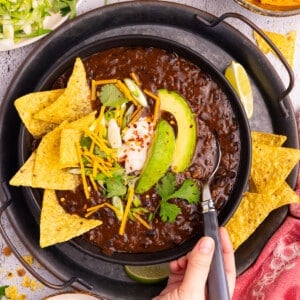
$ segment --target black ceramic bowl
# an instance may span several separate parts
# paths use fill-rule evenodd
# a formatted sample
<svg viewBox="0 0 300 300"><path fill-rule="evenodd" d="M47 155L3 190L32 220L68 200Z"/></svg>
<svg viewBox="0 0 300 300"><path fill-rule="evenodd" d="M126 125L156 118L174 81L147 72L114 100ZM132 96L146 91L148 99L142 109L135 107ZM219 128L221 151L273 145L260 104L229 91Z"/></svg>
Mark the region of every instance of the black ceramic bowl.
<svg viewBox="0 0 300 300"><path fill-rule="evenodd" d="M247 118L238 98L222 74L215 67L199 54L185 46L171 40L147 35L136 35L132 34L85 42L70 48L65 51L60 46L60 54L56 55L56 59L52 59L51 63L48 62L48 53L40 55L40 64L39 77L35 79L34 90L49 90L57 78L66 71L72 68L74 62L74 58L78 56L84 59L89 56L100 51L122 46L127 47L154 47L163 49L169 52L173 52L195 64L211 76L214 81L217 82L229 100L240 130L240 144L241 152L237 177L234 187L226 204L219 213L219 223L224 225L228 220L236 209L247 186L248 179L251 161L251 152L250 131ZM154 253L140 253L136 254L126 253L115 253L110 256L103 254L99 248L91 244L80 238L76 238L69 242L89 255L111 262L123 264L144 264L157 263L171 260L184 254L191 249L199 237L196 236L176 247ZM41 206L42 192L36 189L25 188L24 193L27 203L38 226ZM24 163L30 154L30 146L32 138L23 125L21 128L19 138L19 158L20 164Z"/></svg>

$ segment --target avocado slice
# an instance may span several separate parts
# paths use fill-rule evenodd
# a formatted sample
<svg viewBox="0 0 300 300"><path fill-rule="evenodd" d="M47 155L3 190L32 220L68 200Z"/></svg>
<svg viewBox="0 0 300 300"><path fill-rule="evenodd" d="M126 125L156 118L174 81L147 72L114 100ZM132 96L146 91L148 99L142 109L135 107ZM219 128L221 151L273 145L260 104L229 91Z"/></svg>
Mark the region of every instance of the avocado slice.
<svg viewBox="0 0 300 300"><path fill-rule="evenodd" d="M161 102L160 110L166 111L170 113L174 116L177 123L177 127L178 131L175 144L175 149L171 166L173 172L178 173L184 171L189 165L193 156L196 144L196 140L197 132L195 119L192 111L188 104L183 97L174 91L169 91L165 89L161 89L157 92Z"/></svg>
<svg viewBox="0 0 300 300"><path fill-rule="evenodd" d="M166 120L162 120L158 123L152 145L149 151L149 155L136 186L135 192L139 194L143 193L147 191L164 176L171 164L173 157L175 146L175 136L174 131L170 124Z"/></svg>

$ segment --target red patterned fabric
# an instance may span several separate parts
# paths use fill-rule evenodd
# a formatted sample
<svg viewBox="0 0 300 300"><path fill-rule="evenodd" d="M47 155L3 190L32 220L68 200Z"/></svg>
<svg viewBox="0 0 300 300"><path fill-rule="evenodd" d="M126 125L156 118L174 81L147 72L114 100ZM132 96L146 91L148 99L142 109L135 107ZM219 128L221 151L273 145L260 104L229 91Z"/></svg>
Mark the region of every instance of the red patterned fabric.
<svg viewBox="0 0 300 300"><path fill-rule="evenodd" d="M236 288L233 297L234 300L278 300L276 299L296 300L300 300L300 220L293 217L288 217L267 244L258 258L254 265L237 278Z"/></svg>

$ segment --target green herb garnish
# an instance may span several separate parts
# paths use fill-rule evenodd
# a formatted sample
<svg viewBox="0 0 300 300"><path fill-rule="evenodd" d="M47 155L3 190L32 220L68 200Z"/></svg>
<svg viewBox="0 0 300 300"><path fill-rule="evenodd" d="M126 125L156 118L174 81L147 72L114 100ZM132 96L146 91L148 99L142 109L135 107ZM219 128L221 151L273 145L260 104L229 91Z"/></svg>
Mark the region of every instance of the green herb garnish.
<svg viewBox="0 0 300 300"><path fill-rule="evenodd" d="M101 103L106 106L116 107L123 104L124 102L125 104L128 100L120 90L113 84L105 84L101 89L99 97Z"/></svg>
<svg viewBox="0 0 300 300"><path fill-rule="evenodd" d="M156 185L156 189L158 193L162 199L160 205L160 216L163 222L170 222L170 223L174 222L176 218L181 211L181 210L176 204L168 202L168 200L176 198L184 199L191 204L195 204L199 202L200 196L200 192L196 182L190 179L185 180L178 190L176 190L176 176L172 173L168 173L162 178L161 182Z"/></svg>
<svg viewBox="0 0 300 300"><path fill-rule="evenodd" d="M111 177L107 177L105 180L107 195L106 193L106 197L110 198L116 196L122 196L126 194L127 190L127 188L124 181L123 176L119 175L117 176Z"/></svg>

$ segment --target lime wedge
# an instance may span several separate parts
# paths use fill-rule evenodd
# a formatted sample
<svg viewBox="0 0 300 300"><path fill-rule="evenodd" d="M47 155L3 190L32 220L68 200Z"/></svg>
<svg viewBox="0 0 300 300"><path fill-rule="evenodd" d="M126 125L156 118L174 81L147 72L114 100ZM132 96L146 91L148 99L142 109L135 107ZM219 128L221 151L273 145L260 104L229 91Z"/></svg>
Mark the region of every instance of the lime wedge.
<svg viewBox="0 0 300 300"><path fill-rule="evenodd" d="M253 97L251 84L247 73L242 65L234 61L232 61L230 65L226 68L225 72L225 76L239 97L244 107L246 114L249 120L252 117L253 113Z"/></svg>
<svg viewBox="0 0 300 300"><path fill-rule="evenodd" d="M169 276L169 264L167 263L160 263L162 264L158 264L143 266L137 266L125 265L124 267L125 271L130 278L140 283L149 284L156 283L161 281L165 279Z"/></svg>

